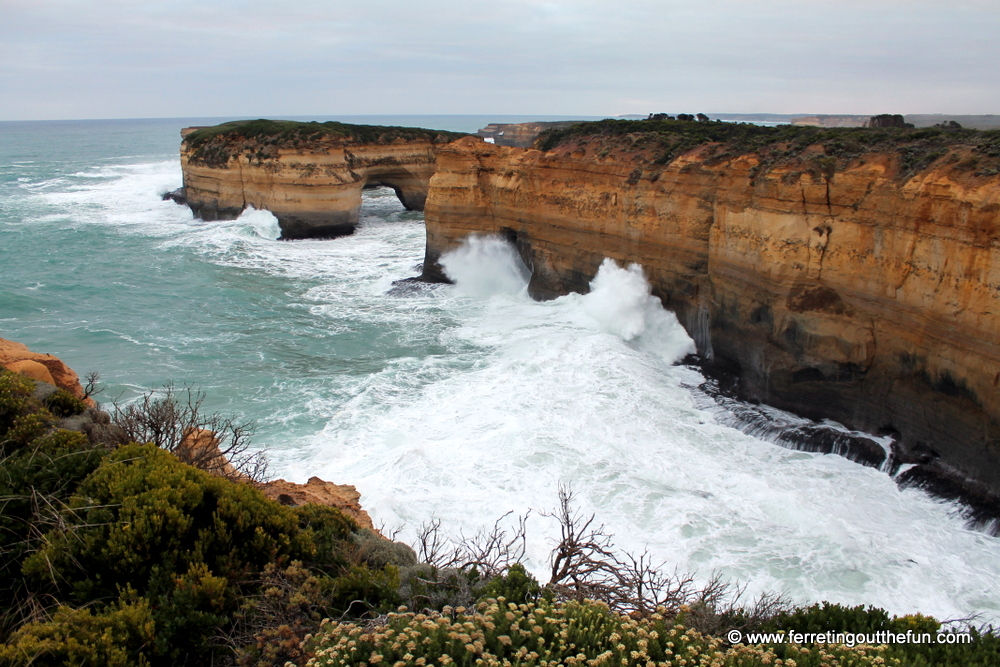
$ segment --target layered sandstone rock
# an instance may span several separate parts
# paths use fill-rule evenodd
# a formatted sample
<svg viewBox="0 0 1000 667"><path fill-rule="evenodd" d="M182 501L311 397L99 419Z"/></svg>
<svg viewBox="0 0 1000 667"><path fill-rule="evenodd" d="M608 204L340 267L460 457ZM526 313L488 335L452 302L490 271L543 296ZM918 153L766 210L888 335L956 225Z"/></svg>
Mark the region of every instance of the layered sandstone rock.
<svg viewBox="0 0 1000 667"><path fill-rule="evenodd" d="M931 156L934 162L915 175L903 172L900 152L873 152L837 162L815 146L779 163L762 164L761 155L726 153L714 144L704 144L663 165L638 140L630 153L620 139L606 146L599 137L565 141L549 152L492 146L469 137L441 149L426 208L427 244L424 278L445 279L437 259L471 233L500 234L514 242L533 273L529 289L536 298L586 290L604 257L641 264L663 304L674 311L712 366L736 369L745 396L816 418L829 417L864 430L897 433L906 459L938 462L1000 490L1000 191L1000 178L970 168L971 148L959 145Z"/></svg>
<svg viewBox="0 0 1000 667"><path fill-rule="evenodd" d="M249 206L270 211L277 217L284 238L335 237L352 233L358 223L362 188L380 185L392 187L407 210L423 210L429 180L434 171L436 148L460 134L401 128L387 128L386 134L373 137L331 134L317 130L313 135L307 125L314 125L322 130L323 124L298 124L306 129L290 135L284 124L275 124L274 133L245 136L237 130L208 137L194 130L210 131L215 128L188 128L182 131L181 161L184 180L184 197L194 213L205 220L233 219Z"/></svg>

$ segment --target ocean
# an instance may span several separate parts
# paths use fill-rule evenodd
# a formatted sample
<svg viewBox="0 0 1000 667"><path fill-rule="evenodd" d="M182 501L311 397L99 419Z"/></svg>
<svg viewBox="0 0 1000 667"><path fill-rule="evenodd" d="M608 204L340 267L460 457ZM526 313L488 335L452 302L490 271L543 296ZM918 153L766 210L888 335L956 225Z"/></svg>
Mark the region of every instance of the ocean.
<svg viewBox="0 0 1000 667"><path fill-rule="evenodd" d="M248 210L235 222L204 222L159 195L180 186L179 129L227 119L0 122L0 335L60 357L81 374L100 372L105 403L129 401L168 382L205 391L207 409L257 422L254 445L267 450L273 475L301 482L312 476L359 488L363 505L383 531L412 542L422 526L439 519L444 533L457 537L527 513L527 564L543 582L558 526L552 517L560 485L572 487L579 510L604 524L621 550L648 552L667 567L706 580L716 574L747 587L747 595L782 591L795 601L877 605L897 614L921 612L946 619L1000 620L1000 540L966 526L959 507L915 489L900 490L887 474L841 457L787 449L733 427L731 415L698 387L705 381L696 368L677 363L693 348L686 333L650 293L640 268L605 263L588 292L535 303L525 293L525 271L512 251L497 239L474 238L443 262L456 285L393 285L418 273L424 245L423 214L405 211L389 189L366 191L358 233L336 240L279 242L277 222L269 212ZM530 118L453 116L336 117L340 120L473 131L489 122L514 122ZM791 415L770 411L776 423L802 423Z"/></svg>

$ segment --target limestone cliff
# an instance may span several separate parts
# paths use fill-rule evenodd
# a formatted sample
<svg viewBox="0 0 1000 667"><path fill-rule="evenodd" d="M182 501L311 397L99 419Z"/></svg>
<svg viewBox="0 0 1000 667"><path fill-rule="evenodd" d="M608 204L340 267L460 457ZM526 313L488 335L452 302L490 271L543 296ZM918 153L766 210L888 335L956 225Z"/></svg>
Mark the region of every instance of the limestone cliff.
<svg viewBox="0 0 1000 667"><path fill-rule="evenodd" d="M437 259L472 233L502 234L515 243L532 272L530 292L541 299L587 288L604 257L641 264L665 307L674 310L712 368L736 370L742 395L816 418L833 418L858 429L899 434L900 459L957 471L1000 490L1000 216L999 137L976 133L787 129L761 137L746 129L711 141L714 130L644 132L642 123L543 137L545 151L498 147L468 137L441 149L427 204L426 280L445 279Z"/></svg>
<svg viewBox="0 0 1000 667"><path fill-rule="evenodd" d="M233 219L249 206L270 211L276 215L284 238L333 237L352 233L357 223L363 187L385 185L393 188L403 205L412 210L422 210L438 146L462 135L431 130L349 125L338 123L302 123L263 120L231 123L209 128L186 129L182 132L181 159L184 181L184 195L194 214L206 220Z"/></svg>

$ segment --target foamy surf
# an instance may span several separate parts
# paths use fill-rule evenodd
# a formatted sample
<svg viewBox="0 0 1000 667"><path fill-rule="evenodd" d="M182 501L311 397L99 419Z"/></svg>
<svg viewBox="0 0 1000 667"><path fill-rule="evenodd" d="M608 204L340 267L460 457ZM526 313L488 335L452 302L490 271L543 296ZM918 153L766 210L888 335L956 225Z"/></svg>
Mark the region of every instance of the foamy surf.
<svg viewBox="0 0 1000 667"><path fill-rule="evenodd" d="M640 268L605 262L587 295L570 295L545 303L532 302L508 280L519 273L513 249L501 250L498 240L477 239L443 259L456 287L439 305L452 312L457 326L441 334L465 365L441 359L411 360L387 380L395 385L403 374L422 379L397 396L376 380L347 402L287 469L298 476L315 473L355 483L377 518L412 540L418 525L436 516L455 533L471 534L509 510L521 515L530 511L529 565L542 578L555 526L538 512L553 508L559 483L572 484L583 507L613 528L623 549L649 550L668 565L707 578L714 571L748 584L750 592L785 591L801 602L825 599L851 604L877 603L898 614L926 610L951 619L976 611L998 612L982 582L1000 580L1000 562L993 553L996 540L965 529L947 506L917 491L900 491L888 476L840 458L783 449L716 422L711 411L699 409L683 386L701 377L692 369L669 365L692 351L692 343L675 319L651 295ZM966 554L946 572L934 566L945 535Z"/></svg>

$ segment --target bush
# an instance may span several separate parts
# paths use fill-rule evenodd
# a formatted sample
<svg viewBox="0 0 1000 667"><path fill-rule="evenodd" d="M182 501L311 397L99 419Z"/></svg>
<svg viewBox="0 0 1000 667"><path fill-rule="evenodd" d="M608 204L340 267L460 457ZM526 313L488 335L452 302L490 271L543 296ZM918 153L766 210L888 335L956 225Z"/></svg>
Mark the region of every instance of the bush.
<svg viewBox="0 0 1000 667"><path fill-rule="evenodd" d="M542 594L542 590L537 580L526 569L522 563L516 563L509 567L505 574L490 580L482 587L479 593L479 598L502 598L518 604L537 601Z"/></svg>
<svg viewBox="0 0 1000 667"><path fill-rule="evenodd" d="M639 620L610 612L605 605L592 602L517 604L500 599L481 602L474 610L444 608L443 613L417 614L410 612L389 614L385 625L364 628L353 623L327 623L321 633L306 645L314 656L307 664L311 667L339 667L371 665L521 665L525 666L558 665L739 665L743 666L775 664L775 654L769 647L759 646L726 648L721 641L672 623L658 613ZM797 665L862 666L882 664L881 649L828 647L823 651L812 651L792 646L789 651Z"/></svg>
<svg viewBox="0 0 1000 667"><path fill-rule="evenodd" d="M897 659L902 665L914 667L954 667L1000 665L1000 640L991 629L985 632L971 627L944 629L936 619L918 614L892 618L884 609L860 606L851 607L825 602L778 615L764 626L764 631L792 630L805 633L837 632L842 633L912 632L916 635L927 634L930 641L890 644L885 653L886 659ZM937 643L937 634L966 632L972 635L972 643ZM788 652L785 645L774 645L775 653L783 657Z"/></svg>
<svg viewBox="0 0 1000 667"><path fill-rule="evenodd" d="M67 417L80 414L87 410L87 406L83 401L64 389L58 389L45 399L45 405L54 416L61 417Z"/></svg>
<svg viewBox="0 0 1000 667"><path fill-rule="evenodd" d="M106 453L102 450L91 447L84 435L76 431L57 430L40 436L7 457L0 469L0 495L2 499L0 515L0 595L11 595L21 584L21 560L35 544L48 523L59 522L64 504L80 482L97 467Z"/></svg>
<svg viewBox="0 0 1000 667"><path fill-rule="evenodd" d="M157 623L157 656L176 661L213 652L207 640L237 607L238 583L251 581L270 563L281 563L316 550L308 535L301 535L297 516L291 510L268 499L251 486L234 483L183 464L168 453L149 445L128 445L114 452L80 486L68 509L62 515L64 525L48 532L44 547L24 560L24 572L39 589L62 599L73 599L80 603L117 598L119 588L127 585L152 602Z"/></svg>
<svg viewBox="0 0 1000 667"><path fill-rule="evenodd" d="M439 611L446 607L471 606L478 596L476 586L481 583L478 572L474 569L464 569L448 567L437 567L424 562L413 566L400 568L400 577L399 596L403 604L409 608L430 611Z"/></svg>
<svg viewBox="0 0 1000 667"><path fill-rule="evenodd" d="M130 603L120 601L103 613L95 614L89 609L75 609L60 605L49 621L29 623L18 630L7 645L0 645L0 665L7 667L57 667L67 665L94 667L136 667L150 664L142 654L154 641L154 623L149 605L145 600L139 599Z"/></svg>
<svg viewBox="0 0 1000 667"><path fill-rule="evenodd" d="M53 428L54 416L34 397L35 383L20 375L4 371L0 375L0 473L0 598L6 603L0 613L0 638L36 613L38 606L25 586L21 571L23 558L35 548L48 526L61 520L61 511L78 484L97 467L106 453L103 449L93 446L83 433ZM49 396L49 405L58 414L65 414L79 408L78 401L66 392L56 391Z"/></svg>
<svg viewBox="0 0 1000 667"><path fill-rule="evenodd" d="M374 570L364 566L354 566L334 580L331 601L331 606L339 615L362 616L375 616L400 604L400 579L399 570L390 564L380 570Z"/></svg>
<svg viewBox="0 0 1000 667"><path fill-rule="evenodd" d="M416 553L409 545L387 539L381 535L369 529L362 529L352 536L355 546L355 557L373 569L381 569L388 565L393 565L399 567L406 567L416 565L417 561Z"/></svg>
<svg viewBox="0 0 1000 667"><path fill-rule="evenodd" d="M238 665L259 667L284 665L287 661L298 662L303 656L301 644L305 636L316 631L322 620L330 614L333 583L331 578L308 569L299 561L294 561L285 569L270 564L265 570L260 594L246 600L237 615L234 632L230 642L236 650Z"/></svg>
<svg viewBox="0 0 1000 667"><path fill-rule="evenodd" d="M31 398L35 384L28 378L0 368L0 438L5 438L7 431L12 427L15 420L20 416L37 411L39 405Z"/></svg>
<svg viewBox="0 0 1000 667"><path fill-rule="evenodd" d="M217 413L206 414L202 408L205 397L204 393L188 387L180 392L168 383L160 391L147 394L133 402L114 406L111 418L120 431L119 444L136 443L150 443L173 454L181 461L220 476L236 480L265 481L267 462L264 453L250 449L250 440L256 427L252 421L243 422Z"/></svg>
<svg viewBox="0 0 1000 667"><path fill-rule="evenodd" d="M868 633L889 630L891 616L884 610L870 606L866 608L862 605L851 607L826 602L817 604L778 615L762 627L762 631L769 632L788 630L806 633L839 632L861 632Z"/></svg>
<svg viewBox="0 0 1000 667"><path fill-rule="evenodd" d="M311 543L311 551L302 555L314 566L331 575L336 575L351 564L347 554L349 547L358 528L354 520L335 508L311 504L307 504L293 508L300 527Z"/></svg>

